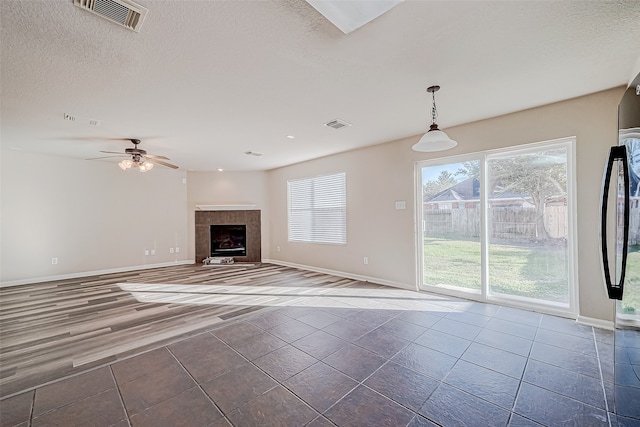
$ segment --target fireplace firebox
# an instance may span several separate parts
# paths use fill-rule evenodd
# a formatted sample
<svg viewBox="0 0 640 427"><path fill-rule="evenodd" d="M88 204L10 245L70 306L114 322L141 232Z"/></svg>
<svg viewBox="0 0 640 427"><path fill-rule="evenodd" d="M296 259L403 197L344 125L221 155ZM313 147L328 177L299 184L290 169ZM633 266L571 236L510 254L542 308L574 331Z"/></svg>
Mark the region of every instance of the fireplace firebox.
<svg viewBox="0 0 640 427"><path fill-rule="evenodd" d="M219 257L223 256L227 257L242 256L242 257L246 256L246 225L216 224L210 225L211 247L211 257Z"/></svg>

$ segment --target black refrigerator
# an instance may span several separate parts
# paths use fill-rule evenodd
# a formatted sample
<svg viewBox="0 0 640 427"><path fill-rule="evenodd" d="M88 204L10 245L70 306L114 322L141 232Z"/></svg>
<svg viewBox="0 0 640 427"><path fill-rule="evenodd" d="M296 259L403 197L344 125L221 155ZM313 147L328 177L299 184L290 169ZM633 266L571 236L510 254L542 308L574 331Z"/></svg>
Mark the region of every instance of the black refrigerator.
<svg viewBox="0 0 640 427"><path fill-rule="evenodd" d="M608 410L615 413L619 426L640 426L640 73L628 87L619 105L618 116L618 145L611 147L603 179L603 185L601 209L601 249L604 277L609 298L615 300L614 366L614 385L607 391L613 394L613 407Z"/></svg>

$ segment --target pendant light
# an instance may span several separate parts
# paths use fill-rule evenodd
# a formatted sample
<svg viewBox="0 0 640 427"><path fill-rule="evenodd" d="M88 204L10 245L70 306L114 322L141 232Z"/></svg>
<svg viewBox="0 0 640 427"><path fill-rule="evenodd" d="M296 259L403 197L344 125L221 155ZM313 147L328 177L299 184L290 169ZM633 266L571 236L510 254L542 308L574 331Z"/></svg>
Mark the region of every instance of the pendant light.
<svg viewBox="0 0 640 427"><path fill-rule="evenodd" d="M413 151L426 152L440 151L450 149L456 146L457 142L449 138L443 131L439 130L436 122L437 114L435 99L435 94L441 87L437 85L427 87L427 92L432 93L433 100L432 111L432 122L429 131L415 144L412 147Z"/></svg>

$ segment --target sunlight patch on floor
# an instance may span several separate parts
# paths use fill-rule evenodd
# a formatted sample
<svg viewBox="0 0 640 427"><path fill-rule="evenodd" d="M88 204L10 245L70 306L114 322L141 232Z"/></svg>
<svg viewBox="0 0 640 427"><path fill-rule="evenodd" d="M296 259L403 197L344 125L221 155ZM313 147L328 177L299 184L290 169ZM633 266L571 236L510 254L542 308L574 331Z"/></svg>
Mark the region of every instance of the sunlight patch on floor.
<svg viewBox="0 0 640 427"><path fill-rule="evenodd" d="M305 306L316 307L430 311L443 313L455 311L455 306L463 301L454 298L438 296L401 289L371 288L345 288L273 286L256 286L236 285L230 286L208 285L121 283L117 285L123 290L131 294L137 301L145 303L248 306Z"/></svg>

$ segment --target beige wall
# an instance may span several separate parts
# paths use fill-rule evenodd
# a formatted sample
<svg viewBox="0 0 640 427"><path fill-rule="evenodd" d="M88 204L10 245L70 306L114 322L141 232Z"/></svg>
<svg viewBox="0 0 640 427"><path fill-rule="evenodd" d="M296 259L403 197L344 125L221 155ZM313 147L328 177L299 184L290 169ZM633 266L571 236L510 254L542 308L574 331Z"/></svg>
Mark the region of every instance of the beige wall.
<svg viewBox="0 0 640 427"><path fill-rule="evenodd" d="M267 209L267 172L226 172L187 172L188 188L187 204L188 208L189 258L195 260L195 213L196 205L227 205L231 206L254 205L251 209L261 210L261 227L262 231L261 244L262 259L269 258L269 213Z"/></svg>
<svg viewBox="0 0 640 427"><path fill-rule="evenodd" d="M140 173L134 170L122 171L115 163L74 159L6 149L2 151L1 264L1 280L3 284L107 270L132 268L187 261L187 221L185 173L157 167L147 173ZM170 247L184 249L179 253L170 254ZM157 251L155 255L145 256L145 249ZM53 257L58 258L58 265L50 264Z"/></svg>
<svg viewBox="0 0 640 427"><path fill-rule="evenodd" d="M612 305L607 299L601 279L598 239L599 198L603 168L609 147L617 143L617 105L623 93L623 87L587 96L495 118L446 129L447 133L460 144L454 149L443 153L416 153L410 149L419 136L340 154L270 171L268 175L271 224L270 250L273 260L360 275L409 288L416 287L416 244L414 228L414 166L417 161L549 140L576 135L577 203L579 314L589 318L612 320ZM347 175L347 210L348 244L343 246L291 243L287 241L286 183L288 179L331 173L345 171ZM395 210L395 201L407 201L407 210ZM363 265L363 256L369 257L369 265Z"/></svg>

